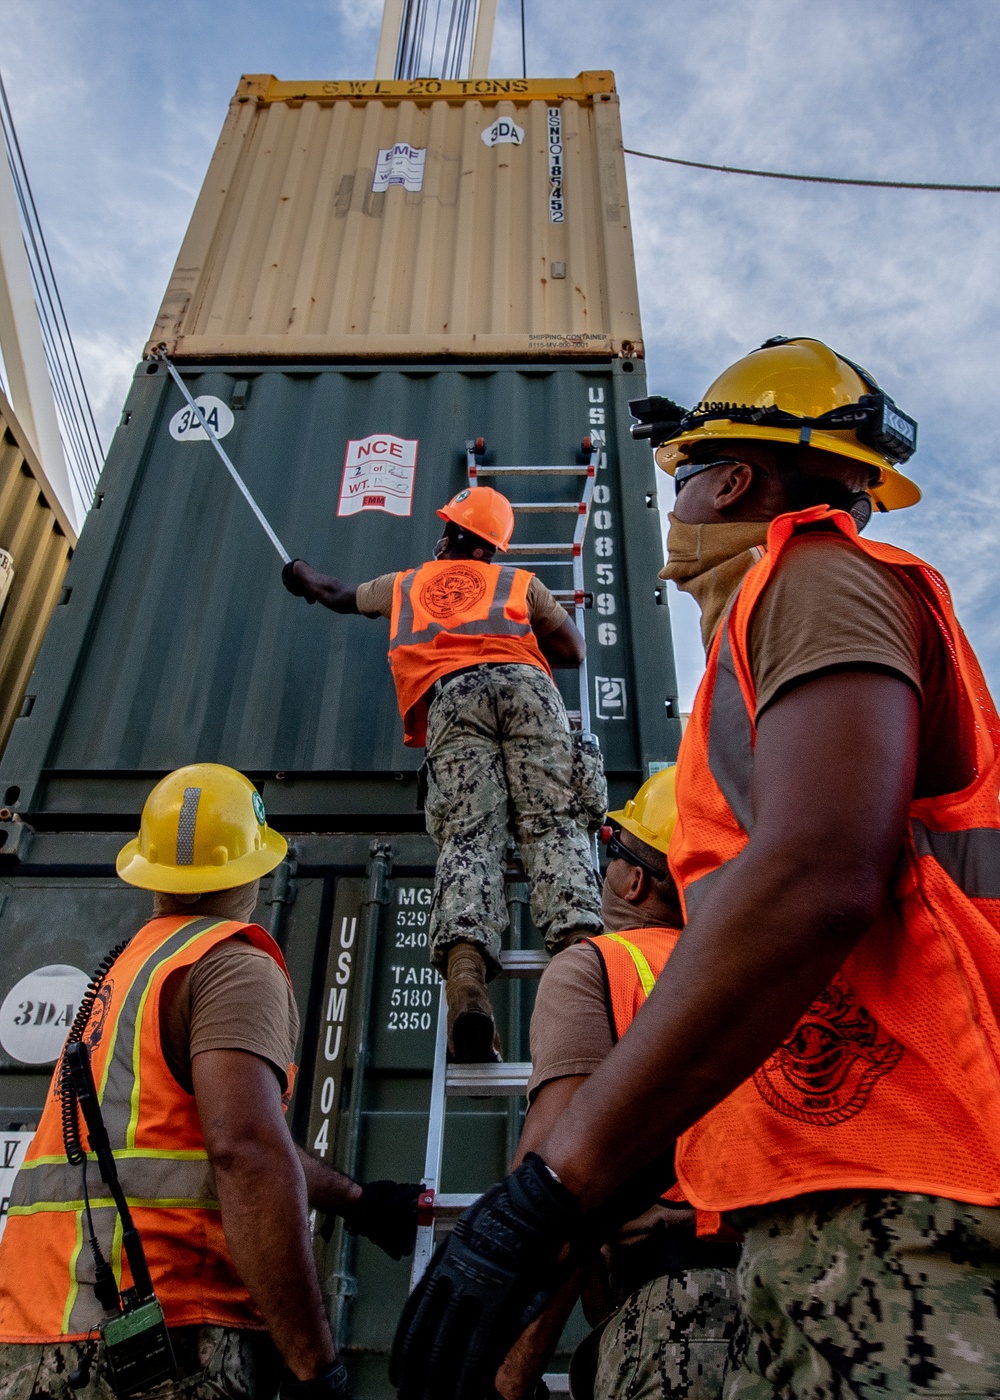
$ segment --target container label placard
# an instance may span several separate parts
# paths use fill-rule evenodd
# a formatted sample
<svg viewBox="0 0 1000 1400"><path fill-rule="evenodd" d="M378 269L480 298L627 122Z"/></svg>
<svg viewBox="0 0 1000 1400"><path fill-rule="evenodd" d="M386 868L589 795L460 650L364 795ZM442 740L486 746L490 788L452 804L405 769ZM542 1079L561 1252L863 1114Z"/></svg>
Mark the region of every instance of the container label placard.
<svg viewBox="0 0 1000 1400"><path fill-rule="evenodd" d="M369 510L377 510L404 517L411 516L418 441L402 439L389 434L373 434L366 439L348 441L337 516L348 516Z"/></svg>
<svg viewBox="0 0 1000 1400"><path fill-rule="evenodd" d="M393 185L401 186L409 191L419 191L422 187L427 149L412 148L408 143L396 143L392 147L379 150L372 186L372 192L383 192Z"/></svg>
<svg viewBox="0 0 1000 1400"><path fill-rule="evenodd" d="M481 132L481 139L487 147L494 147L499 144L507 144L522 145L524 140L525 131L508 117L498 117L493 124Z"/></svg>
<svg viewBox="0 0 1000 1400"><path fill-rule="evenodd" d="M551 223L561 223L565 221L565 209L563 193L563 182L564 176L561 107L548 108L548 146L550 189L549 207Z"/></svg>
<svg viewBox="0 0 1000 1400"><path fill-rule="evenodd" d="M57 1060L90 980L86 973L71 965L54 964L40 967L20 979L10 990L0 1006L0 1044L11 1058L24 1064L39 1065L52 1064Z"/></svg>
<svg viewBox="0 0 1000 1400"><path fill-rule="evenodd" d="M7 1221L9 1201L15 1176L34 1134L29 1131L14 1131L0 1133L0 1236L2 1236Z"/></svg>
<svg viewBox="0 0 1000 1400"><path fill-rule="evenodd" d="M231 408L217 397L209 395L197 396L195 401L212 431L220 439L228 435L236 422ZM177 441L186 443L208 441L208 436L197 415L189 406L184 406L173 415L169 424L170 435Z"/></svg>

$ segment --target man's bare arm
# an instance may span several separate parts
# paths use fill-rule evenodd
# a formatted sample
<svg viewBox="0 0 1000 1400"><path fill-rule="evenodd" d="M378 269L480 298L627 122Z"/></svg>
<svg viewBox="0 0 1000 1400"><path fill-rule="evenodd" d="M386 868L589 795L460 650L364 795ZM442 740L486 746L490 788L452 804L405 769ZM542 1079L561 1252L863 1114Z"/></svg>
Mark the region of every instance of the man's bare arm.
<svg viewBox="0 0 1000 1400"><path fill-rule="evenodd" d="M725 868L684 931L664 973L626 1035L576 1095L541 1147L542 1156L586 1209L595 1206L749 1076L776 1049L881 911L902 844L915 776L919 712L917 695L904 680L883 673L843 672L806 681L780 698L760 718L753 770L754 829L746 849Z"/></svg>
<svg viewBox="0 0 1000 1400"><path fill-rule="evenodd" d="M357 586L346 583L332 576L328 576L313 568L301 559L295 559L291 571L294 579L301 587L303 591L302 595L312 599L333 611L344 614L358 614L358 609L356 600Z"/></svg>
<svg viewBox="0 0 1000 1400"><path fill-rule="evenodd" d="M256 1055L241 1050L209 1050L192 1057L192 1080L202 1131L215 1175L225 1237L236 1269L256 1303L287 1366L299 1380L311 1379L335 1361L336 1351L322 1301L310 1240L305 1177L282 1111L280 1084L271 1065Z"/></svg>
<svg viewBox="0 0 1000 1400"><path fill-rule="evenodd" d="M584 659L586 652L585 641L568 613L562 623L554 630L542 636L536 635L539 647L545 657L554 668L569 668L578 667Z"/></svg>
<svg viewBox="0 0 1000 1400"><path fill-rule="evenodd" d="M308 1154L301 1146L296 1145L296 1150L305 1179L308 1203L310 1208L341 1215L362 1199L362 1188L360 1184Z"/></svg>

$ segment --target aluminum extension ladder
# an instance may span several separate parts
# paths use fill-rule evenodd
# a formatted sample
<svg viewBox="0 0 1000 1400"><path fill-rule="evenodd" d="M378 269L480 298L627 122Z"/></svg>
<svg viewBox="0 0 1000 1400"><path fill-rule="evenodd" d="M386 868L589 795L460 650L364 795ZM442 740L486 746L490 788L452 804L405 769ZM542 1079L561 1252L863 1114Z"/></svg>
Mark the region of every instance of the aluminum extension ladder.
<svg viewBox="0 0 1000 1400"><path fill-rule="evenodd" d="M449 1230L463 1211L478 1199L478 1194L439 1192L442 1170L447 1097L463 1096L479 1098L524 1096L531 1071L531 1062L467 1064L450 1064L447 1057L447 1018L446 985L441 980L422 1193L418 1199L418 1227L411 1271L411 1292L425 1272L439 1236ZM502 974L506 979L539 978L550 960L546 951L519 950L501 951ZM568 1394L568 1376L562 1373L548 1373L542 1378L551 1394Z"/></svg>
<svg viewBox="0 0 1000 1400"><path fill-rule="evenodd" d="M466 441L468 481L471 487L478 485L481 478L519 478L578 477L584 479L580 500L554 501L511 502L515 515L570 515L575 517L572 538L544 543L512 543L505 552L519 564L532 569L544 568L571 569L571 587L552 588L554 598L574 613L577 627L584 634L584 610L593 605L593 595L586 592L584 586L583 547L590 515L596 476L601 460L601 444L588 437L583 440L582 450L590 455L588 462L571 465L483 466L478 459L485 453L486 445L484 438ZM579 712L570 712L570 719L585 733L590 733L589 681L587 663L584 659L579 668Z"/></svg>

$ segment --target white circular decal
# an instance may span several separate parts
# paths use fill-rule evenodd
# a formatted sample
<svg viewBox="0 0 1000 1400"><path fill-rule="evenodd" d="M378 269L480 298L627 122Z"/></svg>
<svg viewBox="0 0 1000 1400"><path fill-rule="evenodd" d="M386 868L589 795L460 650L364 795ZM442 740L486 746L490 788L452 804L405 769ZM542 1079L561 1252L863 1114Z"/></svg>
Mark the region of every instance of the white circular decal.
<svg viewBox="0 0 1000 1400"><path fill-rule="evenodd" d="M56 964L44 966L26 975L9 991L0 1008L0 1044L9 1055L22 1063L37 1065L55 1063L89 983L88 975L72 965Z"/></svg>
<svg viewBox="0 0 1000 1400"><path fill-rule="evenodd" d="M195 400L209 426L218 438L223 438L232 430L235 420L232 410L219 398L208 395L201 395ZM197 415L186 403L170 420L169 429L171 436L179 442L203 442L208 440L208 435L202 427Z"/></svg>

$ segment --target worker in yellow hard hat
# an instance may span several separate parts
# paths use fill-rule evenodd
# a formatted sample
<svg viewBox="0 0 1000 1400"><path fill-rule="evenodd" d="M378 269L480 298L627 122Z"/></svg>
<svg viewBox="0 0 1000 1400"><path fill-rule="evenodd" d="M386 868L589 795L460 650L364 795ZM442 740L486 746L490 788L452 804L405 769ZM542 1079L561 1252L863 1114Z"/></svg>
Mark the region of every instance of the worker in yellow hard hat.
<svg viewBox="0 0 1000 1400"><path fill-rule="evenodd" d="M461 1222L419 1284L395 1349L403 1400L415 1375L436 1395L444 1373L468 1375L504 1350L521 1307L557 1285L564 1247L584 1241L598 1208L610 1213L674 1169L686 1198L704 1209L737 1213L743 1234L739 1348L730 1358L726 1392L745 1400L826 1400L841 1395L997 1394L1000 1359L995 1300L1000 1260L1000 999L996 994L1000 935L1000 717L939 572L918 557L862 533L872 512L916 505L920 491L902 470L916 449L917 426L863 368L813 338L775 338L726 369L690 413L659 399L632 408L675 487L665 574L699 601L708 659L680 750L669 864L684 909L685 931L633 1024L516 1173ZM471 1316L484 1255L492 1264L494 1308L442 1362L441 1324L427 1307L447 1285L450 1315ZM502 1220L506 1246L502 1264L489 1249Z"/></svg>
<svg viewBox="0 0 1000 1400"><path fill-rule="evenodd" d="M196 763L173 772L156 785L144 805L138 836L121 850L116 867L123 881L153 892L153 919L105 960L80 1008L69 1038L87 1045L112 1150L169 1335L177 1379L238 1400L282 1394L295 1400L346 1400L350 1387L331 1334L313 1258L308 1207L335 1213L397 1258L414 1247L418 1187L385 1182L362 1186L295 1148L283 1112L292 1084L299 1019L285 963L275 941L252 919L262 879L284 859L287 842L268 827L261 796L244 775L220 764ZM119 1309L119 1288L127 1311L138 1300L128 1297L131 1257L121 1258L121 1225L96 1174L81 1202L80 1165L69 1162L66 1126L77 1114L59 1066L37 1130L13 1185L0 1255L0 1388L16 1374L32 1376L32 1395L64 1400L67 1381L89 1400L108 1393L131 1394L137 1378L98 1331Z"/></svg>
<svg viewBox="0 0 1000 1400"><path fill-rule="evenodd" d="M294 559L282 572L288 590L337 611L390 619L389 659L408 745L426 748L426 823L439 848L429 932L430 960L447 978L449 1054L458 1062L499 1059L500 1048L486 982L499 971L501 936L508 924L503 875L509 818L530 885L532 917L551 954L600 928L600 902L587 832L600 826L606 806L606 784L595 740L588 750L571 734L565 707L552 678L552 667L579 667L585 643L569 614L533 572L492 562L510 544L515 514L508 499L490 487L465 487L436 512L446 522L432 559L416 569L388 573L361 585L348 585Z"/></svg>

